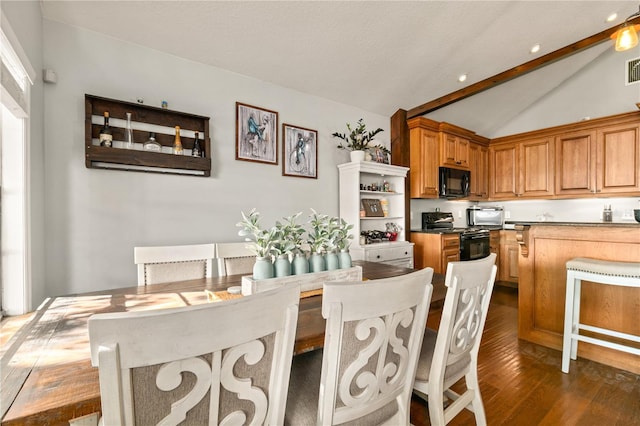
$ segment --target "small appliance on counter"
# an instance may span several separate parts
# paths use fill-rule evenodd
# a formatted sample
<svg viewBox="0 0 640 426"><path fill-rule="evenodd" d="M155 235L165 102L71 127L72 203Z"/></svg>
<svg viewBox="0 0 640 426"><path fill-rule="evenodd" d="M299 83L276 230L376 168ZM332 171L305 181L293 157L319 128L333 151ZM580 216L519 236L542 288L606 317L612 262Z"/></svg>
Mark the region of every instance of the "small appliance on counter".
<svg viewBox="0 0 640 426"><path fill-rule="evenodd" d="M503 207L473 206L466 209L467 215L467 222L468 226L486 229L502 229L504 224L503 211Z"/></svg>

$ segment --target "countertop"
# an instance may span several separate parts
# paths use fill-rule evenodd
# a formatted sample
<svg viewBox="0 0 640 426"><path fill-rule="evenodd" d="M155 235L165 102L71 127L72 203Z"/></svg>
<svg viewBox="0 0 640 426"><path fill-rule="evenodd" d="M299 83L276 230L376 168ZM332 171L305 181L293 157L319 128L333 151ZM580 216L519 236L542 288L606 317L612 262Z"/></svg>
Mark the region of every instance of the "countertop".
<svg viewBox="0 0 640 426"><path fill-rule="evenodd" d="M513 229L509 225L553 226L573 226L596 227L619 227L640 228L640 223L631 221L619 222L565 222L543 221L506 221L503 229Z"/></svg>

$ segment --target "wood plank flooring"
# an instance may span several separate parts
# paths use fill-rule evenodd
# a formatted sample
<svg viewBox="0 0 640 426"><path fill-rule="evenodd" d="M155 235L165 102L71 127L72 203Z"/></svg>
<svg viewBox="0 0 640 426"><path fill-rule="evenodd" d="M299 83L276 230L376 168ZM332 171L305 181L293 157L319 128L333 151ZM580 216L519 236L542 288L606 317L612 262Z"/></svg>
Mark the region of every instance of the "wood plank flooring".
<svg viewBox="0 0 640 426"><path fill-rule="evenodd" d="M622 425L640 425L640 376L580 358L571 362L569 375L561 372L561 352L517 339L517 290L496 285L493 295L479 354L479 379L488 425ZM430 425L426 403L414 395L411 407L411 423L416 426ZM450 425L462 425L475 424L473 414L466 410L450 422ZM429 326L437 329L439 314L430 314Z"/></svg>

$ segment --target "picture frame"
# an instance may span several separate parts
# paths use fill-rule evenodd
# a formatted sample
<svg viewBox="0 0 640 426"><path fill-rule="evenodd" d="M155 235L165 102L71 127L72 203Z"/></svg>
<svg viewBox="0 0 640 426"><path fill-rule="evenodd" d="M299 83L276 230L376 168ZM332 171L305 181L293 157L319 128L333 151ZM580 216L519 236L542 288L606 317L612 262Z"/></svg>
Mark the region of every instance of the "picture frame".
<svg viewBox="0 0 640 426"><path fill-rule="evenodd" d="M390 164L389 155L388 153L379 148L374 148L369 151L372 158L372 161L378 163L386 164Z"/></svg>
<svg viewBox="0 0 640 426"><path fill-rule="evenodd" d="M318 132L315 130L283 123L282 128L282 175L305 178L317 179L317 174Z"/></svg>
<svg viewBox="0 0 640 426"><path fill-rule="evenodd" d="M236 160L265 163L274 165L278 164L277 134L278 126L278 112L238 102L236 102Z"/></svg>
<svg viewBox="0 0 640 426"><path fill-rule="evenodd" d="M365 211L365 217L384 217L384 213L379 199L362 199L361 201Z"/></svg>

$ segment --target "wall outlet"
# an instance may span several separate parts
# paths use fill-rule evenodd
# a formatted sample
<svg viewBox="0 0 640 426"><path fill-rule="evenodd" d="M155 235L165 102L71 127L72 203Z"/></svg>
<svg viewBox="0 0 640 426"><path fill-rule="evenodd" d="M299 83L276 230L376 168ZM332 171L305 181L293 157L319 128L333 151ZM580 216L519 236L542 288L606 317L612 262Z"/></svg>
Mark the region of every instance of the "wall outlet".
<svg viewBox="0 0 640 426"><path fill-rule="evenodd" d="M510 211L505 211L504 213L505 219L509 219L511 218L511 214Z"/></svg>
<svg viewBox="0 0 640 426"><path fill-rule="evenodd" d="M622 219L632 219L634 218L632 209L631 210L628 209L623 211Z"/></svg>

